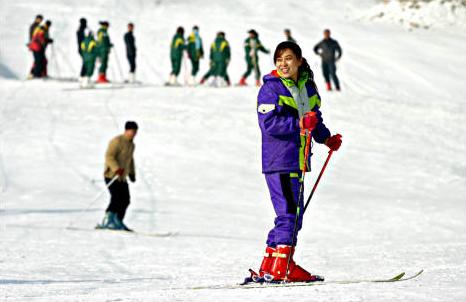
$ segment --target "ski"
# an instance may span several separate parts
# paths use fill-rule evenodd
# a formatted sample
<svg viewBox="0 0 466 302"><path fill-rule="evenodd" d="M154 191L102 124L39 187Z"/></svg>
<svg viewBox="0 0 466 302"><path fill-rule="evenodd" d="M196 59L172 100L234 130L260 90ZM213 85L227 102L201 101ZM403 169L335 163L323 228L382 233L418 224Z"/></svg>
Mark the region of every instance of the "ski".
<svg viewBox="0 0 466 302"><path fill-rule="evenodd" d="M390 283L411 280L416 278L424 272L421 269L420 271L410 276L406 276L404 271L395 276L391 278L383 279L367 279L345 280L313 281L315 282L294 282L290 283L278 282L256 282L254 281L246 282L239 284L203 286L189 288L195 290L218 289L248 289L269 288L292 287L315 286L323 285L342 284L374 283Z"/></svg>
<svg viewBox="0 0 466 302"><path fill-rule="evenodd" d="M128 231L122 230L116 230L101 228L97 227L100 225L98 225L93 229L83 228L73 227L69 227L65 228L68 230L79 231L96 232L94 231L106 232L115 234L128 235L138 236L151 237L170 237L177 236L178 232L174 231L170 231L150 232Z"/></svg>

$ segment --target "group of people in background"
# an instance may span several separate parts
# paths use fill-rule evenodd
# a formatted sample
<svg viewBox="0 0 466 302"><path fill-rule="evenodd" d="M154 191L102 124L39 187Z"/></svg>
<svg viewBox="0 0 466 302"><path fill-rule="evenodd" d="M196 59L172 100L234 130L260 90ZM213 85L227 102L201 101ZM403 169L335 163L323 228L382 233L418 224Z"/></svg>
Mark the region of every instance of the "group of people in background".
<svg viewBox="0 0 466 302"><path fill-rule="evenodd" d="M191 72L185 71L185 83L192 86L198 84L202 85L208 82L213 86L222 87L231 85L231 81L227 71L231 58L231 50L225 32L219 31L210 46L209 61L209 69L197 82L196 78L200 70L200 62L204 57L203 41L200 35L200 28L194 25L189 36L185 39L185 30L180 25L172 39L170 49L170 56L172 69L166 86L179 86L178 77L181 71L184 56L191 62ZM110 25L109 21L99 21L100 26L95 37L93 30L89 29L86 18L81 18L77 33L78 52L82 59L82 65L80 73L81 87L90 87L94 84L91 79L94 73L97 60L99 63L97 83L109 83L107 76L108 63L112 45L108 31ZM48 34L52 21L48 20L43 24L43 15L37 15L29 30L29 40L28 47L33 52L34 62L30 72L29 78L36 78L47 77L47 64L46 51L47 45L54 42ZM341 89L339 80L336 74L336 62L342 57L342 50L338 42L332 38L329 29L324 29L324 39L314 46L314 52L321 57L321 64L327 90L332 90L332 81L336 91ZM248 78L253 72L256 86L261 86L261 72L259 64L259 52L270 54L270 52L260 41L259 34L256 30L250 29L244 43L246 70L241 77L237 85L246 87ZM128 83L136 83L136 48L133 23L128 23L126 32L123 37L126 48L126 54L129 65ZM297 43L289 29L284 29L285 41ZM209 80L213 76L213 81Z"/></svg>
<svg viewBox="0 0 466 302"><path fill-rule="evenodd" d="M107 21L100 21L99 23L100 27L97 32L97 37L95 37L93 31L88 28L86 19L81 17L79 26L77 33L78 52L82 58L82 65L80 75L81 87L87 87L92 86L91 78L92 78L94 72L96 60L98 59L100 63L98 71L98 76L97 83L109 83L107 76L108 63L111 49L113 46L108 33L108 29L111 24ZM123 37L126 47L127 56L130 67L128 82L133 83L135 82L136 58L136 52L135 39L133 33L134 27L134 23L128 23L128 30Z"/></svg>
<svg viewBox="0 0 466 302"><path fill-rule="evenodd" d="M33 54L33 65L30 70L28 77L29 79L34 78L43 78L47 77L47 59L45 54L48 45L53 43L53 39L50 38L49 34L49 30L52 24L50 20L46 20L43 24L43 19L44 19L42 15L37 15L34 21L29 28L29 41L26 45Z"/></svg>
<svg viewBox="0 0 466 302"><path fill-rule="evenodd" d="M186 42L184 36L184 27L178 27L171 43L171 49L170 53L172 68L169 80L165 85L172 86L176 86L180 85L177 79L181 70L184 50L192 64L191 74L188 76L187 85L196 85L196 76L199 71L200 61L204 56L203 44L199 32L199 26L194 26ZM211 85L218 86L230 86L231 82L227 70L231 57L231 53L230 46L225 36L225 32L219 31L211 45L209 57L210 61L208 72L203 76L199 82L202 86L212 75L214 78ZM340 58L342 54L341 48L337 41L330 37L330 29L324 30L324 39L314 46L314 52L322 58L322 69L326 84L327 90L332 90L331 80L334 83L336 90L340 90L339 80L336 74L336 63ZM270 51L264 47L259 39L259 35L256 30L252 29L248 31L248 36L244 42L244 46L246 66L246 70L240 79L238 85L243 86L247 85L246 79L254 72L256 86L261 86L261 73L259 65L259 51L269 55ZM287 42L297 42L292 36L290 29L285 29L284 34Z"/></svg>

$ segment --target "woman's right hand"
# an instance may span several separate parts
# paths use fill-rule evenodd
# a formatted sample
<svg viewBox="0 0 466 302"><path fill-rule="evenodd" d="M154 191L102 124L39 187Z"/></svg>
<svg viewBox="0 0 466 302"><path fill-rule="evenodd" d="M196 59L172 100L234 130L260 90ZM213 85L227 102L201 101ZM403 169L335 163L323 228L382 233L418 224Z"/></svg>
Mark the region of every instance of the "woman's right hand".
<svg viewBox="0 0 466 302"><path fill-rule="evenodd" d="M306 130L313 130L316 126L318 122L318 120L317 116L315 112L310 111L310 112L305 113L301 119L300 120L299 125L301 129Z"/></svg>

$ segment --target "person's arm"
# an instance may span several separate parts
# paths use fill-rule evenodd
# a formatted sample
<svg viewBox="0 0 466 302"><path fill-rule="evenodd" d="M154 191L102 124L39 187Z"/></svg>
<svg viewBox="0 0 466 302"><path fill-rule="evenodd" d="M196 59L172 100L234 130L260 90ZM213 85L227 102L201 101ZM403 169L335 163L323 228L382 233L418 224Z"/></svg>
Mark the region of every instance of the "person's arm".
<svg viewBox="0 0 466 302"><path fill-rule="evenodd" d="M257 49L260 51L264 52L264 53L268 54L271 52L265 48L260 41L257 41L258 43Z"/></svg>
<svg viewBox="0 0 466 302"><path fill-rule="evenodd" d="M315 54L320 55L319 51L321 47L321 43L323 42L319 42L319 43L315 45L313 51L314 49Z"/></svg>
<svg viewBox="0 0 466 302"><path fill-rule="evenodd" d="M117 139L113 139L109 144L109 145L106 152L105 158L106 166L108 166L113 173L116 173L120 168L116 158L117 155L119 150L118 141Z"/></svg>
<svg viewBox="0 0 466 302"><path fill-rule="evenodd" d="M335 43L335 50L337 54L336 59L337 60L339 60L341 58L342 54L342 50L338 42L336 40Z"/></svg>
<svg viewBox="0 0 466 302"><path fill-rule="evenodd" d="M315 112L318 119L318 122L312 132L312 136L317 143L324 144L327 139L331 136L330 130L327 128L323 122L322 114L318 106L316 105L313 109L312 111Z"/></svg>
<svg viewBox="0 0 466 302"><path fill-rule="evenodd" d="M258 108L257 106L259 125L262 132L274 136L278 136L291 134L300 132L299 121L298 119L290 115L286 116L282 114L283 107L278 104L279 97L278 94L271 89L266 83L260 89L258 97Z"/></svg>
<svg viewBox="0 0 466 302"><path fill-rule="evenodd" d="M228 65L231 57L231 52L229 44L227 42L227 47L226 45L224 52L225 50L225 56L227 65Z"/></svg>

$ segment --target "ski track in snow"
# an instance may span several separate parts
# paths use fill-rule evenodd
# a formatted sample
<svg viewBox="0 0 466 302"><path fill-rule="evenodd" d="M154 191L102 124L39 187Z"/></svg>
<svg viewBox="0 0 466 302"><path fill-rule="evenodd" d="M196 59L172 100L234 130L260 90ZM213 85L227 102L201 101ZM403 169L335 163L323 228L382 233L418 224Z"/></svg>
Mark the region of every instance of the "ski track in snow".
<svg viewBox="0 0 466 302"><path fill-rule="evenodd" d="M75 89L79 83L49 80L20 81L0 79L0 180L0 301L303 301L357 301L465 301L466 211L466 140L465 70L466 36L462 33L438 29L409 32L396 25L355 20L370 1L347 2L342 13L339 1L286 2L274 7L265 1L228 3L200 0L193 4L181 1L135 1L123 3L107 0L96 3L88 0L79 3L29 1L2 3L0 19L10 26L0 27L0 37L11 47L2 49L0 63L21 76L30 68L31 56L24 48L22 33L38 10L53 20L51 35L55 40L53 60L49 61L50 74L63 80L76 77L81 65L75 43L75 31L80 17L85 15L95 32L98 19L108 18L115 53L110 54L109 76L116 83L123 81L128 70L122 37L128 21L135 21L138 52L138 77L145 86L125 86L119 89ZM170 71L168 44L177 25L183 25L188 34L192 25L199 24L207 58L210 44L217 30L225 30L233 52L228 74L235 83L245 68L242 43L250 26L259 30L263 44L271 50L282 39L283 15L286 6L293 7L296 17L285 26L291 28L315 73L322 97L324 122L333 132L343 133L343 148L334 155L307 213L299 239L295 261L330 280L385 278L404 270L408 274L425 269L420 278L402 283L335 285L317 287L240 290L190 290L197 286L235 284L247 276L247 269L259 267L267 231L272 225L274 213L260 168L260 136L256 113L257 88L163 87ZM143 233L174 232L173 236L161 237L92 231L108 204L107 192L83 215L82 211L104 186L102 174L105 149L110 139L121 132L126 120L136 120L141 127L136 140L137 183L130 185L132 197L126 220L129 226ZM319 62L311 50L327 26L343 47L343 56L337 67L343 89L341 93L325 92ZM313 172L306 181L308 192L327 154L327 149L315 143L313 150ZM271 56L261 55L260 62L263 75L271 70ZM185 58L179 80L182 84L192 65ZM208 69L206 58L201 63L201 77ZM70 221L83 230L65 230Z"/></svg>

